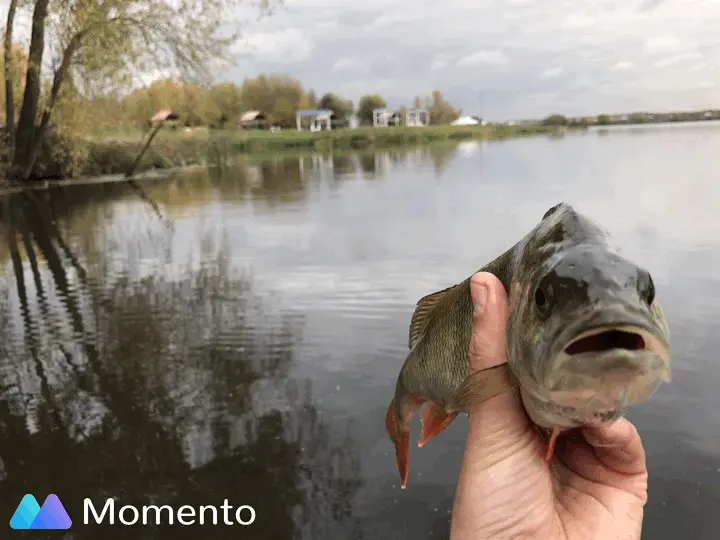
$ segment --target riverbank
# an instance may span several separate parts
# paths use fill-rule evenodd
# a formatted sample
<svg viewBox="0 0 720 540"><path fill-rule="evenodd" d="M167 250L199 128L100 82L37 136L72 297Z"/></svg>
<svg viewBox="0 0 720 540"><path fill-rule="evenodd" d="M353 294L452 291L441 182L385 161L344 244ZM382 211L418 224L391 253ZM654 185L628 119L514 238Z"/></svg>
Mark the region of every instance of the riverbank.
<svg viewBox="0 0 720 540"><path fill-rule="evenodd" d="M324 152L375 148L382 149L422 145L445 141L480 140L496 140L533 135L557 133L563 129L555 126L529 125L489 125L485 126L431 126L423 128L370 128L344 129L316 132L290 130L277 132L201 130L187 132L165 129L158 134L139 166L138 171L198 165L216 165L229 162L235 156L281 152L314 151ZM110 174L122 174L131 167L137 156L141 134L135 137L126 136L106 139L102 141L89 141L85 162L72 176L92 176Z"/></svg>

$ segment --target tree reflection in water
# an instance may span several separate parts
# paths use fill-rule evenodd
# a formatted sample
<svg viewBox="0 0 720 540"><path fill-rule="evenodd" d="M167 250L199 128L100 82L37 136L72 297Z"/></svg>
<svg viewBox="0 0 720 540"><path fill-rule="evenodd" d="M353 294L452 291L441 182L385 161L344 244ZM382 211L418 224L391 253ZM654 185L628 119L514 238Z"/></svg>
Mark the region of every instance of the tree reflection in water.
<svg viewBox="0 0 720 540"><path fill-rule="evenodd" d="M221 505L225 498L232 505L252 504L258 514L252 527L205 526L202 536L215 538L310 539L351 537L354 498L360 486L359 458L348 435L330 428L313 405L312 383L294 379L290 374L295 348L303 332L303 318L254 290L250 277L233 275L225 255L169 277L164 266L149 272L126 263L121 273L111 273L112 265L102 261L85 269L71 259L72 251L63 241L51 208L38 198L22 194L5 197L1 210L12 261L4 272L9 278L0 291L0 513L9 517L23 494L30 492L40 500L50 493L58 493L76 524L82 523L82 500L89 496L99 509L110 496L120 505ZM132 538L198 538L198 527L133 527ZM106 538L129 538L126 526L75 526L64 537L96 540L101 529Z"/></svg>

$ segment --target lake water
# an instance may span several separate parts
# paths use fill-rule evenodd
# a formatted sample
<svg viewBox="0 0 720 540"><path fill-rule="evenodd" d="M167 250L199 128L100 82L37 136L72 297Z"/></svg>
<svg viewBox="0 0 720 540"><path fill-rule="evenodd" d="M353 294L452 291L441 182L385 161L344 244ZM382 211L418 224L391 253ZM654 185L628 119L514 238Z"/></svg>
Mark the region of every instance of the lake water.
<svg viewBox="0 0 720 540"><path fill-rule="evenodd" d="M393 449L384 429L384 416L405 354L409 318L419 297L462 280L518 240L557 201L567 201L611 230L629 257L651 270L671 328L675 360L673 381L628 415L639 428L647 449L650 480L644 539L717 539L720 533L720 428L720 382L717 353L720 345L720 125L703 125L596 131L568 135L362 155L289 157L209 171L195 170L141 183L144 194L124 183L59 188L3 198L0 247L4 279L0 286L0 515L9 519L24 493L33 493L41 504L48 493L58 493L75 524L66 539L126 538L369 539L446 538L467 423L463 416L421 450L411 443L409 488L400 490ZM257 513L253 526L167 527L83 526L83 499L89 496L99 509L109 496L124 504L217 505L252 505ZM420 422L416 417L411 438L417 440Z"/></svg>

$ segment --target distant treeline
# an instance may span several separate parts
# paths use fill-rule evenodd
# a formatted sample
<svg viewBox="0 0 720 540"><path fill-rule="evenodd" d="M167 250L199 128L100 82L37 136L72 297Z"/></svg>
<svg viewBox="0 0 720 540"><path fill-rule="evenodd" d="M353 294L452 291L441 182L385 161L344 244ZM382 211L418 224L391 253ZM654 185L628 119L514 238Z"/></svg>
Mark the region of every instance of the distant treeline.
<svg viewBox="0 0 720 540"><path fill-rule="evenodd" d="M171 109L179 115L181 123L188 126L239 127L241 115L248 111L258 111L265 115L265 124L286 128L295 127L297 110L325 109L333 111L333 121L338 125L346 124L352 115L356 115L361 124L371 125L373 120L373 110L387 107L386 99L377 94L369 94L360 98L357 106L350 100L330 91L319 97L313 89L308 89L297 79L281 74L263 74L255 78L247 79L239 85L229 82L221 83L205 88L176 80L166 79L158 80L146 87L134 91L122 100L120 105L126 119L137 125L144 125L158 109ZM443 96L437 89L429 96L422 98L417 95L409 106L428 110L430 124L446 124L456 119L461 114ZM405 106L398 110L401 116L405 114Z"/></svg>
<svg viewBox="0 0 720 540"><path fill-rule="evenodd" d="M597 116L575 117L567 117L561 114L553 114L542 120L542 124L556 126L575 126L636 124L682 122L720 120L720 109L702 109L704 110L661 113L638 112L626 114L602 114Z"/></svg>

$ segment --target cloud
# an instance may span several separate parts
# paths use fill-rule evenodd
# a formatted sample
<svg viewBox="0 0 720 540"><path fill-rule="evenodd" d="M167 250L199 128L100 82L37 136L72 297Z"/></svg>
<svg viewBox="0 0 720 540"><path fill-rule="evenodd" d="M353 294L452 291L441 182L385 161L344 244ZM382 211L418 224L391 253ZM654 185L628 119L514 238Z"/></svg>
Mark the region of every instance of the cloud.
<svg viewBox="0 0 720 540"><path fill-rule="evenodd" d="M540 74L540 78L545 79L552 79L560 77L564 72L563 68L558 66L554 66L556 67L549 68L545 70Z"/></svg>
<svg viewBox="0 0 720 540"><path fill-rule="evenodd" d="M570 114L586 114L719 106L720 69L716 61L720 56L720 3L716 0L480 0L368 0L350 3L345 0L285 0L285 5L269 17L246 25L244 39L237 48L238 62L234 69L218 74L220 79L238 81L262 73L286 73L319 92L335 91L356 102L363 93L380 92L392 106L410 103L414 97L439 89L466 114L481 114L490 119L536 117L560 111ZM4 20L6 0L0 0L0 20Z"/></svg>
<svg viewBox="0 0 720 540"><path fill-rule="evenodd" d="M350 57L339 58L334 64L332 68L336 71L347 72L366 72L368 67L366 63L356 58Z"/></svg>
<svg viewBox="0 0 720 540"><path fill-rule="evenodd" d="M557 111L580 114L651 109L661 110L718 105L715 94L720 78L716 60L720 55L720 2L710 0L479 0L470 3L465 0L374 0L349 4L340 0L287 0L287 8L250 29L267 39L253 41L257 52L244 57L235 73L238 80L261 72L280 71L294 76L319 92L336 91L355 101L364 93L380 91L390 104L410 103L413 97L439 89L464 112L496 119L542 116ZM296 29L288 40L288 28Z"/></svg>
<svg viewBox="0 0 720 540"><path fill-rule="evenodd" d="M287 28L281 30L251 33L245 36L239 45L238 54L243 55L251 54L258 60L276 63L295 63L311 59L314 47L312 40L298 28Z"/></svg>
<svg viewBox="0 0 720 540"><path fill-rule="evenodd" d="M480 50L464 57L459 60L457 64L459 66L469 66L488 65L495 66L505 64L507 59L501 50Z"/></svg>
<svg viewBox="0 0 720 540"><path fill-rule="evenodd" d="M645 49L649 52L662 52L676 50L682 45L682 41L678 37L671 35L667 35L663 36L652 36L645 39Z"/></svg>

